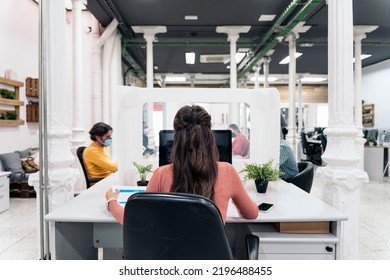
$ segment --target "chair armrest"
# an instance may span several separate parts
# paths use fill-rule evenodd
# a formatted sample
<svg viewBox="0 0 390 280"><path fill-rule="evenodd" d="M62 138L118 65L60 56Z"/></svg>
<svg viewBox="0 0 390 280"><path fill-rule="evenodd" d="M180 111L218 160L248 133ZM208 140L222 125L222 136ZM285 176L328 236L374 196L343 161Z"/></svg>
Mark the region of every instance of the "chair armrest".
<svg viewBox="0 0 390 280"><path fill-rule="evenodd" d="M259 237L255 235L247 234L245 238L246 245L247 251L247 259L250 260L258 260L259 246Z"/></svg>

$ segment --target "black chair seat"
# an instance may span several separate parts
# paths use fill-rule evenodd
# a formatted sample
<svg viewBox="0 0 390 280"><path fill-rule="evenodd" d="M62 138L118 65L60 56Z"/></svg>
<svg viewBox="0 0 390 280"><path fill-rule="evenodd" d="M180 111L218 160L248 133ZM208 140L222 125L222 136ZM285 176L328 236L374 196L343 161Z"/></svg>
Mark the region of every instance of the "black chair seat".
<svg viewBox="0 0 390 280"><path fill-rule="evenodd" d="M306 161L302 161L304 162L298 162L298 167L299 173L293 177L287 180L286 181L295 185L308 193L310 193L311 190L314 177L314 164L310 162Z"/></svg>

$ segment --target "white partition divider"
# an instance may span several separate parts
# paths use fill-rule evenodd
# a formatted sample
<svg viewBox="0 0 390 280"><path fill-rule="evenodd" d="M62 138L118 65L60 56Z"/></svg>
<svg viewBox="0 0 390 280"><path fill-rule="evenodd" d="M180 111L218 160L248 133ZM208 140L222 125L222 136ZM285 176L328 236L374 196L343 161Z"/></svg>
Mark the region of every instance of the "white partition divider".
<svg viewBox="0 0 390 280"><path fill-rule="evenodd" d="M113 112L113 121L112 125L114 130L112 152L112 157L119 163L119 174L125 184L134 185L139 178L131 161L136 161L141 164L153 164L154 168L158 168L158 156L145 159L142 154L143 112L143 105L148 102L160 102L169 104L167 115L173 116L171 120L165 120L169 125L163 129L172 129L173 117L179 108L185 104L191 104L208 103L212 104L247 103L250 109L250 157L246 159L233 157L233 165L237 171L241 170L245 162L252 162L263 163L272 158L275 164L279 164L280 118L280 96L278 91L274 88L249 89L201 88L142 88L123 86L117 86L117 110Z"/></svg>

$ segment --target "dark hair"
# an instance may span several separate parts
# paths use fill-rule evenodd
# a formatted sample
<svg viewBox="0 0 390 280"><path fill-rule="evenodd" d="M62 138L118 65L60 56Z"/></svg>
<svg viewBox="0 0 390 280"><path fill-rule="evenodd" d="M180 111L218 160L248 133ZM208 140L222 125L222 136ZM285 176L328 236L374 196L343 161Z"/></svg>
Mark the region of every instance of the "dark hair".
<svg viewBox="0 0 390 280"><path fill-rule="evenodd" d="M233 128L232 129L237 131L240 132L240 131L239 127L235 124L231 124L230 123L229 128Z"/></svg>
<svg viewBox="0 0 390 280"><path fill-rule="evenodd" d="M111 126L102 122L97 122L99 123L94 124L90 131L89 130L90 138L91 140L96 141L96 136L102 137L103 136L108 132L113 130Z"/></svg>
<svg viewBox="0 0 390 280"><path fill-rule="evenodd" d="M215 137L211 129L211 117L204 108L195 105L193 106L184 106L177 112L174 121L174 137L171 155L171 161L173 165L173 182L171 188L171 192L177 192L195 194L201 195L211 199L214 199L214 186L218 172L217 161L219 156L215 141Z"/></svg>

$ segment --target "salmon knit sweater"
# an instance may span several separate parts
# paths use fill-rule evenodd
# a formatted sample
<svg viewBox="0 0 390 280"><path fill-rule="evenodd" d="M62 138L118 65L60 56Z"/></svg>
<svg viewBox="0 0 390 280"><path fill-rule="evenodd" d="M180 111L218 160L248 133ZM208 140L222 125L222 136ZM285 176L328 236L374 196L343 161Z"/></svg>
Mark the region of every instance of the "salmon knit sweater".
<svg viewBox="0 0 390 280"><path fill-rule="evenodd" d="M214 202L220 211L224 222L226 221L227 211L229 200L231 199L242 217L248 219L255 219L258 215L258 207L248 194L245 189L238 174L231 164L223 162L218 162L218 174L216 182L214 186ZM172 165L165 165L157 169L150 180L146 189L147 192L170 192L171 184L172 186L173 176ZM117 221L123 225L124 207L119 205L116 201L111 201L109 204L109 209Z"/></svg>

